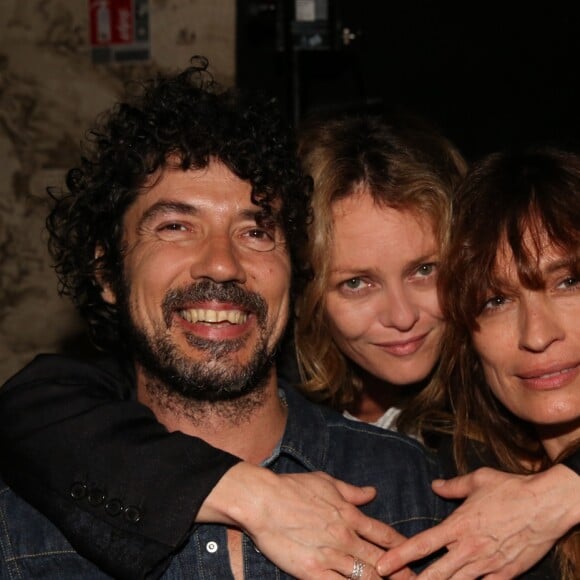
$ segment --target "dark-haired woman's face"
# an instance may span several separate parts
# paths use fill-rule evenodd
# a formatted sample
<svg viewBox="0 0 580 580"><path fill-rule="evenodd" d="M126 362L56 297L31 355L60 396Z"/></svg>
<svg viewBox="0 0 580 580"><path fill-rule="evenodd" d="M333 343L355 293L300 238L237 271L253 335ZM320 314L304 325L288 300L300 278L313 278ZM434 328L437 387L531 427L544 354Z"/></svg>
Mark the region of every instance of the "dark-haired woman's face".
<svg viewBox="0 0 580 580"><path fill-rule="evenodd" d="M538 291L525 288L519 280L511 251L504 246L498 253L496 268L502 291L488 296L478 319L480 329L473 334L474 346L480 357L487 382L497 398L517 416L536 425L539 434L550 456L555 457L565 448L567 443L580 435L580 280L572 274L572 258L545 239L541 248L538 264L546 286Z"/></svg>

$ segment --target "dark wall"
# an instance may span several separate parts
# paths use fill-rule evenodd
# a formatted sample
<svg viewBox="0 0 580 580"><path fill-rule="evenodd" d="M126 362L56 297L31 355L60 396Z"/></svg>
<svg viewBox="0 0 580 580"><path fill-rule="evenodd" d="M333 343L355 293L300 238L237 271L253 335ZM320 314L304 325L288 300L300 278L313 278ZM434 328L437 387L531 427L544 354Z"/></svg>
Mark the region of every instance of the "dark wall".
<svg viewBox="0 0 580 580"><path fill-rule="evenodd" d="M419 114L432 122L457 143L468 157L473 158L502 147L526 141L550 140L576 143L580 134L580 65L580 22L571 12L569 3L558 2L536 6L526 2L450 2L419 0L393 2L385 0L329 0L328 21L316 24L329 30L326 45L314 49L296 50L297 39L292 33L294 2L278 1L258 3L271 6L260 22L248 10L255 2L238 2L239 28L243 27L238 46L238 82L241 86L260 87L278 95L290 120L296 122L308 115L336 109L383 110L389 113L403 111ZM346 47L342 43L342 32L346 27L357 36Z"/></svg>

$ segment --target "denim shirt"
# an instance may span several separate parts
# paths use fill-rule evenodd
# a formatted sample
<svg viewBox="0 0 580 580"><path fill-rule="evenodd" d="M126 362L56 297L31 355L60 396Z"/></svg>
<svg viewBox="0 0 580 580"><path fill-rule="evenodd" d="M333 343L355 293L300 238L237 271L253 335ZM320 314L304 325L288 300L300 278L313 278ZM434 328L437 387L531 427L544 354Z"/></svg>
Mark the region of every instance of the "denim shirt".
<svg viewBox="0 0 580 580"><path fill-rule="evenodd" d="M441 474L436 459L417 442L402 435L363 423L350 421L339 414L308 402L292 388L284 388L289 413L283 439L265 464L276 473L294 473L322 471L356 485L374 485L377 489L377 497L361 509L367 514L391 525L404 535L411 536L437 523L452 511L454 504L438 498L431 490L430 482ZM0 480L0 580L42 578L48 580L82 579L87 580L110 578L93 564L76 553L61 533L47 518L17 496L5 483ZM192 578L203 580L233 578L229 563L226 532L224 525L195 525L184 545L172 559L163 577L169 580ZM261 578L284 579L291 578L275 566L256 549L249 538L243 535L242 546L245 579Z"/></svg>

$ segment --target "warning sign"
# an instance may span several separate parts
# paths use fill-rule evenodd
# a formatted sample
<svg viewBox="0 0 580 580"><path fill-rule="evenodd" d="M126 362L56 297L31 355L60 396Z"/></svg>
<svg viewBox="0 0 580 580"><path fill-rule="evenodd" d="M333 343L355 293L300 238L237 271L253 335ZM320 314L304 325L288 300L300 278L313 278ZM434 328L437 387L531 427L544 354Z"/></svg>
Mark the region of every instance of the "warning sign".
<svg viewBox="0 0 580 580"><path fill-rule="evenodd" d="M148 0L89 0L90 20L90 38L93 62L97 63L122 62L148 59L150 55Z"/></svg>

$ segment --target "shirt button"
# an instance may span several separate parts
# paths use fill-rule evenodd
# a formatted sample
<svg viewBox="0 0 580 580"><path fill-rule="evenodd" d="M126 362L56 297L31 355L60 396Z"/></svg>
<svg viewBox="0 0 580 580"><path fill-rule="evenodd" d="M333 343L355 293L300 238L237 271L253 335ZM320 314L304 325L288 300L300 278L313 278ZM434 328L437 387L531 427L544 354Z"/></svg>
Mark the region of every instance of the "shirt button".
<svg viewBox="0 0 580 580"><path fill-rule="evenodd" d="M106 498L105 494L102 490L98 489L94 489L89 492L88 499L89 504L93 506L99 506L104 502Z"/></svg>
<svg viewBox="0 0 580 580"><path fill-rule="evenodd" d="M87 492L87 485L82 482L75 482L71 487L70 491L70 495L73 499L78 500L82 499L86 496Z"/></svg>
<svg viewBox="0 0 580 580"><path fill-rule="evenodd" d="M114 517L118 516L122 512L124 508L120 500L116 499L111 499L106 503L105 507L105 511L110 515Z"/></svg>
<svg viewBox="0 0 580 580"><path fill-rule="evenodd" d="M212 554L216 553L218 549L218 545L217 542L213 541L209 541L208 543L207 541L206 548L207 552L211 553Z"/></svg>
<svg viewBox="0 0 580 580"><path fill-rule="evenodd" d="M125 520L133 524L138 523L141 519L142 514L138 508L134 506L127 506L124 510L124 514Z"/></svg>

